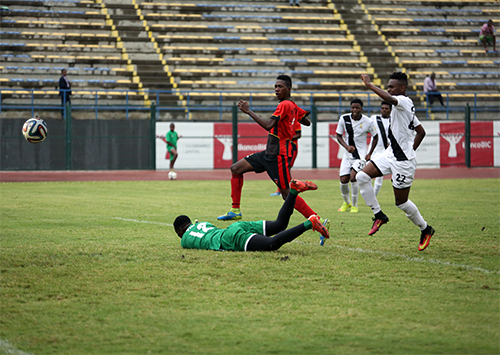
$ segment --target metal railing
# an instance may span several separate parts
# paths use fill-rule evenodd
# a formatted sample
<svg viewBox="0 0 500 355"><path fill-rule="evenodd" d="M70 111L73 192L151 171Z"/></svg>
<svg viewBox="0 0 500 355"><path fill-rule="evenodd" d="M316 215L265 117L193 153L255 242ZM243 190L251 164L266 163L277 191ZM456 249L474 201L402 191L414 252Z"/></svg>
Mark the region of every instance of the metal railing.
<svg viewBox="0 0 500 355"><path fill-rule="evenodd" d="M230 117L233 103L241 99L247 100L254 111L267 112L274 110L276 103L273 91L258 92L226 90L222 91L194 90L190 91L128 90L72 90L73 94L71 107L72 111L92 111L95 119L99 119L100 113L111 110L125 112L125 119L129 119L132 112L142 112L149 111L151 102L155 103L158 118L161 119L161 113L166 111L177 112L186 119L190 120L194 112L208 111L217 113L219 120L224 120L223 116ZM445 114L446 119L450 119L450 114L459 113L463 116L467 102L470 106L471 116L475 121L482 113L496 114L500 113L500 93L491 91L478 93L462 92L441 92L446 106L430 108L428 96L425 103L420 100L422 93L412 92L407 93L414 100L416 112L420 119L430 119L432 113ZM349 111L350 107L349 103L352 98L358 97L364 101L364 112L367 116L380 112L380 98L372 92L363 91L311 92L296 92L292 93L293 99L307 110L315 106L319 113L341 114ZM20 89L0 88L0 114L13 110L29 111L34 118L35 112L44 110L61 111L61 116L66 117L65 107L61 103L60 91L35 89ZM23 98L25 103L16 103L16 99ZM109 104L109 97L113 97L114 103ZM69 90L62 90L64 95ZM488 98L492 104L486 102Z"/></svg>

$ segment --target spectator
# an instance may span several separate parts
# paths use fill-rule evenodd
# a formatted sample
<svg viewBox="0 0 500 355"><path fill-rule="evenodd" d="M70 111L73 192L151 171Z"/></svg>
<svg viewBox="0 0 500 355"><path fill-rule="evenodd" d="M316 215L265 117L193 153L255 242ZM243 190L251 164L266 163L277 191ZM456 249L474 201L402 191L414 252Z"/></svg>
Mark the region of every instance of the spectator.
<svg viewBox="0 0 500 355"><path fill-rule="evenodd" d="M62 74L59 80L59 95L61 98L61 104L62 108L61 113L63 120L64 118L64 108L67 102L71 105L71 99L70 97L72 93L71 90L71 84L68 78L67 77L67 73L66 69L63 69L61 73Z"/></svg>
<svg viewBox="0 0 500 355"><path fill-rule="evenodd" d="M488 52L487 44L489 43L493 45L493 51L497 52L496 51L496 44L495 29L493 25L493 21L492 20L488 20L488 22L484 24L481 28L479 39L483 43L485 51L486 52Z"/></svg>
<svg viewBox="0 0 500 355"><path fill-rule="evenodd" d="M432 73L431 75L425 78L424 83L424 93L426 94L429 105L433 106L434 99L437 98L442 106L445 106L443 102L443 99L441 94L437 89L437 85L435 79L435 73Z"/></svg>
<svg viewBox="0 0 500 355"><path fill-rule="evenodd" d="M293 5L300 7L300 0L289 0L289 6L295 6Z"/></svg>

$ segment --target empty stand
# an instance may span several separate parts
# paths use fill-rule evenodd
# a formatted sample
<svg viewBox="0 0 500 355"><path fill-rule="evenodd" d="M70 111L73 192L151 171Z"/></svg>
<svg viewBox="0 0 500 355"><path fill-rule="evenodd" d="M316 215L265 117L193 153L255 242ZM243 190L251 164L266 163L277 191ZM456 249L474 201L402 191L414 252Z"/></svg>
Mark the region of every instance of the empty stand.
<svg viewBox="0 0 500 355"><path fill-rule="evenodd" d="M74 105L95 105L96 97L107 98L101 102L106 105L120 105L126 103L129 97L133 97L136 105L144 105L143 98L131 91L130 95L120 91L110 92L103 95L103 90L138 90L139 88L133 77L133 66L123 58L121 50L117 48L115 35L105 16L101 14L100 7L92 1L17 1L8 1L2 0L1 4L9 7L9 11L3 13L1 19L0 46L2 100L2 116L16 111L7 108L30 103L34 92L34 104L51 107L61 105L57 90L61 69L67 69L68 77L72 84ZM88 114L80 113L75 106L74 117L84 117ZM59 111L55 110L50 114L60 117Z"/></svg>
<svg viewBox="0 0 500 355"><path fill-rule="evenodd" d="M472 99L495 114L495 101L499 96L500 59L497 53L485 53L478 39L480 26L489 18L498 17L498 2L494 0L457 2L441 0L335 0L304 0L299 7L290 7L286 0L221 1L215 0L159 1L125 0L52 0L0 0L10 10L2 15L0 35L0 68L3 105L29 103L33 89L38 103L56 105L59 101L56 88L61 69L66 68L75 93L73 101L94 106L97 98L111 105L133 102L138 107L147 107L154 101L161 106L171 106L175 112L165 113L160 119L185 118L188 104L195 107L230 105L239 99L251 99L254 106L269 107L275 104L273 89L275 78L280 74L289 74L294 81L293 98L303 105L316 104L320 106L321 119L336 119L339 112L347 109L349 101L355 96L367 100L374 109L378 107L378 99L367 91L359 77L363 73L371 74L375 83L384 86L390 73L395 70L404 70L411 78L410 95L415 101L419 115L432 118L463 118L463 106ZM436 73L439 89L445 93L452 112L427 107L422 91L423 79L432 72ZM212 118L201 112L187 117L195 119ZM2 110L2 116L9 114L9 110ZM8 92L4 89L21 90Z"/></svg>
<svg viewBox="0 0 500 355"><path fill-rule="evenodd" d="M419 102L425 108L426 104L423 92L423 79L435 71L439 90L450 93L446 98L451 109L457 111L451 116L459 119L463 119L463 108L470 99L472 94L484 91L486 95L481 95L479 105L498 110L491 102L496 96L488 93L500 91L499 70L500 58L498 53L485 53L482 45L478 39L481 25L499 14L497 1L466 1L458 3L453 1L419 0L388 1L361 0L356 3L344 0L339 0L334 5L350 29L354 28L353 32L376 71L383 77L383 63L377 63L376 53L381 51L381 41L393 57L392 68L406 71L410 76L412 89L418 94L414 96L414 101ZM428 112L431 118L450 118L450 111L440 108L434 108Z"/></svg>

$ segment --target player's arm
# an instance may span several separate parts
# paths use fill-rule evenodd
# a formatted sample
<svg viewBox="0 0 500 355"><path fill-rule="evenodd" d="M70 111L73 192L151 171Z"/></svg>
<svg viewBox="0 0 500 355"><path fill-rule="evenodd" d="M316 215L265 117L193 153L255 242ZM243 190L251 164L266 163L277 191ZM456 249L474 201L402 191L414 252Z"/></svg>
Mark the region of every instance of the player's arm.
<svg viewBox="0 0 500 355"><path fill-rule="evenodd" d="M299 121L299 123L300 123L305 126L310 126L311 124L311 122L308 116L306 116L302 117Z"/></svg>
<svg viewBox="0 0 500 355"><path fill-rule="evenodd" d="M339 144L340 145L346 149L349 153L353 153L355 151L355 147L347 145L344 140L341 134L337 133L337 141Z"/></svg>
<svg viewBox="0 0 500 355"><path fill-rule="evenodd" d="M424 138L426 134L425 129L421 126L423 125L418 125L415 129L416 135L414 139L413 150L416 151L420 145Z"/></svg>
<svg viewBox="0 0 500 355"><path fill-rule="evenodd" d="M372 136L371 145L370 151L368 153L365 158L367 161L371 159L371 156L373 152L377 145L379 137L379 136L378 132L376 135Z"/></svg>
<svg viewBox="0 0 500 355"><path fill-rule="evenodd" d="M238 104L238 108L244 113L247 114L256 122L262 127L268 131L276 125L277 121L277 120L272 118L264 119L262 118L250 109L249 106L248 102L246 102L242 100L240 100Z"/></svg>
<svg viewBox="0 0 500 355"><path fill-rule="evenodd" d="M370 76L366 74L361 74L361 78L365 85L366 86L376 94L384 101L392 105L396 105L398 104L398 100L394 97L384 90L373 84L370 80Z"/></svg>
<svg viewBox="0 0 500 355"><path fill-rule="evenodd" d="M300 139L301 137L301 131L299 130L297 130L292 138L292 140L295 140L293 141Z"/></svg>

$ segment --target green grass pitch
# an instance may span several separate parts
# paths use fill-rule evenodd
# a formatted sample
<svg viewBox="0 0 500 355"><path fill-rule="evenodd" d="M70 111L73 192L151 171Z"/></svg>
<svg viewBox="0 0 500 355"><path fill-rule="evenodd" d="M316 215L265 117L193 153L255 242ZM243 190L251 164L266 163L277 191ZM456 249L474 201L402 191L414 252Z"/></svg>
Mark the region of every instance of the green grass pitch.
<svg viewBox="0 0 500 355"><path fill-rule="evenodd" d="M500 187L498 179L458 180L415 180L410 197L437 232L427 250L418 253L419 231L394 204L390 181L385 181L378 198L390 221L374 237L368 237L372 215L360 196L360 211L357 215L337 212L341 199L338 180L318 181L319 191L307 191L301 195L320 216L331 218L331 239L321 248L318 234L310 231L274 253L220 252L182 249L170 223L180 213L224 227L228 222L217 222L216 217L230 208L230 181L0 183L1 274L0 353L11 354L392 354L498 354L500 350L499 256L500 220ZM245 220L274 219L282 203L281 198L268 196L276 190L270 181L246 181L243 189L242 210ZM297 211L292 217L290 226L302 223L304 219Z"/></svg>

